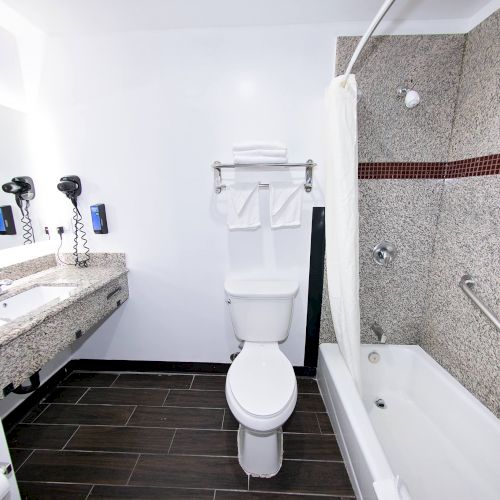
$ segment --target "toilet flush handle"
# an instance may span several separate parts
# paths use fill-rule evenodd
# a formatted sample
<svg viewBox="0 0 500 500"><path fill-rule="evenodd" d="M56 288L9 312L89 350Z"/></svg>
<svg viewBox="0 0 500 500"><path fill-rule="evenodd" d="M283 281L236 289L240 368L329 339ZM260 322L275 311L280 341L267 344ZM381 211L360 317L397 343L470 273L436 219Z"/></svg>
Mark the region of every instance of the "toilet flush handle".
<svg viewBox="0 0 500 500"><path fill-rule="evenodd" d="M231 304L231 299L227 298L229 299L227 299L224 301L228 304Z"/></svg>

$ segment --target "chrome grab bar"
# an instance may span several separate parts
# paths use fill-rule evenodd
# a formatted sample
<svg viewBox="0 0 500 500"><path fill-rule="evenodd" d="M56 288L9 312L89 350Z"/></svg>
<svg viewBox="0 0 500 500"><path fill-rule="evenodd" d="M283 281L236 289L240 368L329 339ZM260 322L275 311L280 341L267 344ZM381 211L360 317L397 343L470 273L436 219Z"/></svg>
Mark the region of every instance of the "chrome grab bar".
<svg viewBox="0 0 500 500"><path fill-rule="evenodd" d="M474 292L472 288L471 288L475 283L474 279L469 275L464 275L461 279L459 283L460 287L463 291L469 298L482 312L493 324L500 331L500 320L488 307Z"/></svg>

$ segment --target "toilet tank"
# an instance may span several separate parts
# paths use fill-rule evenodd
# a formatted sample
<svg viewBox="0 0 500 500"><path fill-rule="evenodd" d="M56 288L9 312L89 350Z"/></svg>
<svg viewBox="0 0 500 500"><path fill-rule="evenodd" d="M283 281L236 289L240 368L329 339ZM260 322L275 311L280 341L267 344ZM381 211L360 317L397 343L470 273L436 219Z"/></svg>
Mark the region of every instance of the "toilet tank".
<svg viewBox="0 0 500 500"><path fill-rule="evenodd" d="M228 305L235 334L239 340L255 342L276 342L283 341L288 337L293 308L293 302L299 287L297 281L261 280L226 280L225 289L228 300Z"/></svg>

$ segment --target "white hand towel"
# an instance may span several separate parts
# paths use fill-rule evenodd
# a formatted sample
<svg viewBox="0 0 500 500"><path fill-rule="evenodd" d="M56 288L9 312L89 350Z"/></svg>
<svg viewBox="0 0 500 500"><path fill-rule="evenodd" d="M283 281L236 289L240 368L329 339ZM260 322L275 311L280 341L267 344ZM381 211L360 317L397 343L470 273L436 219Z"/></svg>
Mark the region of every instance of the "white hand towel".
<svg viewBox="0 0 500 500"><path fill-rule="evenodd" d="M272 228L297 227L301 225L302 195L303 185L295 185L289 182L274 182L270 184L270 215Z"/></svg>
<svg viewBox="0 0 500 500"><path fill-rule="evenodd" d="M252 229L260 227L259 195L258 194L258 183L236 183L228 187L227 220L227 224L230 230L241 229Z"/></svg>
<svg viewBox="0 0 500 500"><path fill-rule="evenodd" d="M266 156L246 155L234 154L234 164L274 164L287 163L288 160L286 155L284 156Z"/></svg>
<svg viewBox="0 0 500 500"><path fill-rule="evenodd" d="M276 142L252 141L254 142L247 142L235 143L233 146L233 151L236 152L255 150L262 149L271 150L282 149L286 149L286 145L282 143Z"/></svg>
<svg viewBox="0 0 500 500"><path fill-rule="evenodd" d="M287 157L287 148L284 149L260 149L240 151L234 151L233 154L240 156L259 156L282 157Z"/></svg>

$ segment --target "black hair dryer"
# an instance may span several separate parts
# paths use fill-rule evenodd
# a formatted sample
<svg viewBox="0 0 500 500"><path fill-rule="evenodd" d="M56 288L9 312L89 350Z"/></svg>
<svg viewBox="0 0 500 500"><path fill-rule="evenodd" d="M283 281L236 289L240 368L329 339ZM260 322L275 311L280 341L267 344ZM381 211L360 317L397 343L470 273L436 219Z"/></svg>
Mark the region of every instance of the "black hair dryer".
<svg viewBox="0 0 500 500"><path fill-rule="evenodd" d="M9 182L2 185L2 189L4 192L14 194L16 202L21 211L22 216L21 221L23 225L23 232L24 244L36 243L29 211L30 201L34 199L35 195L35 191L33 179L28 176L18 176L20 177L15 177Z"/></svg>
<svg viewBox="0 0 500 500"><path fill-rule="evenodd" d="M79 176L73 175L62 177L57 185L57 189L61 192L64 193L71 202L73 206L74 240L73 251L74 265L80 267L87 267L89 259L90 261L89 249L87 245L87 241L81 214L78 208L77 199L80 195L82 191L82 185ZM81 254L78 250L79 244L83 251Z"/></svg>
<svg viewBox="0 0 500 500"><path fill-rule="evenodd" d="M81 182L79 176L70 175L61 178L59 183L57 185L57 189L65 194L72 203L75 208L78 212L77 201L78 196L82 193Z"/></svg>

